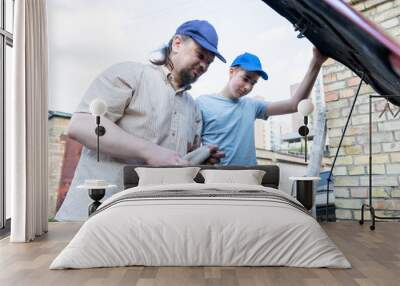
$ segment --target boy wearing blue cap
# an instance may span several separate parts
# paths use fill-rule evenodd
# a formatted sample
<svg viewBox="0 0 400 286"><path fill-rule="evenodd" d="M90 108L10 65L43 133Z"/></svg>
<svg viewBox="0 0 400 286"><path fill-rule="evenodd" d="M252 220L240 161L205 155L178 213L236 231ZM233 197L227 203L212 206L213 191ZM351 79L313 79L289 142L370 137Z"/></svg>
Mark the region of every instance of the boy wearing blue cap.
<svg viewBox="0 0 400 286"><path fill-rule="evenodd" d="M257 165L254 137L254 122L257 118L266 120L269 116L286 114L296 112L298 103L302 100L308 97L313 86L322 64L327 58L314 48L312 58L309 69L306 74L296 93L291 99L274 102L268 102L258 99L244 97L249 94L260 77L267 81L268 75L263 69L258 57L249 53L245 53L238 56L233 62L229 70L229 80L221 92L214 94L201 96L197 98L197 103L201 111L203 120L202 139L203 144L216 144L225 155L220 162L221 165Z"/></svg>

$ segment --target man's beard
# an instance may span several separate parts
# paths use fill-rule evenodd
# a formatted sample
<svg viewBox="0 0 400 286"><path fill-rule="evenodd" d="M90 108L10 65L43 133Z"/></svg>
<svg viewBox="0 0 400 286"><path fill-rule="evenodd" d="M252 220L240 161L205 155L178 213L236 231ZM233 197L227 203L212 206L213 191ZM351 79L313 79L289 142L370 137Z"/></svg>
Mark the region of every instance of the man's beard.
<svg viewBox="0 0 400 286"><path fill-rule="evenodd" d="M193 76L190 69L183 69L185 70L181 70L179 74L180 82L181 87L194 83L198 78L198 76Z"/></svg>

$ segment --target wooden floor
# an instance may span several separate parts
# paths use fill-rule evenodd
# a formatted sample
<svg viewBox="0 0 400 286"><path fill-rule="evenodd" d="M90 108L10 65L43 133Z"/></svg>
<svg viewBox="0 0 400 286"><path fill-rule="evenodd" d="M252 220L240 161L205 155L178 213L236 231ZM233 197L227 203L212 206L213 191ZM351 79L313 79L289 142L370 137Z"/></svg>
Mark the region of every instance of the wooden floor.
<svg viewBox="0 0 400 286"><path fill-rule="evenodd" d="M142 286L165 285L169 286L190 285L253 285L257 286L266 285L378 285L386 286L400 285L400 222L379 222L375 231L370 231L368 224L361 226L356 222L338 222L323 225L323 227L349 260L354 268L348 270L336 269L312 269L281 267L131 267L76 270L48 270L49 265L54 258L59 253L81 226L77 223L50 223L49 233L42 238L28 244L10 244L8 238L0 240L0 286L35 285L66 285L70 286L81 285L133 285Z"/></svg>

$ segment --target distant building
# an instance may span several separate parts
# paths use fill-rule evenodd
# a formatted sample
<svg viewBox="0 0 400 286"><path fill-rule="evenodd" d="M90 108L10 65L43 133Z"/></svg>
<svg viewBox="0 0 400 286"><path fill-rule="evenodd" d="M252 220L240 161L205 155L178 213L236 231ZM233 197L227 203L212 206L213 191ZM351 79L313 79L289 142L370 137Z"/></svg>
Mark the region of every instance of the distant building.
<svg viewBox="0 0 400 286"><path fill-rule="evenodd" d="M317 113L323 112L324 114L325 110L325 101L322 94L321 89L320 79L318 78L317 78L310 95L310 97L314 105L314 111L309 117L309 121L308 119L310 131L313 127L314 117ZM291 132L298 132L299 127L303 125L304 124L304 120L301 115L297 112L292 114L291 115L291 119L292 125ZM290 91L291 97L293 97L297 89L300 85L300 83L295 83L290 86Z"/></svg>
<svg viewBox="0 0 400 286"><path fill-rule="evenodd" d="M264 120L257 119L255 122L255 127L254 125L255 132L254 137L255 135L255 144L256 148L261 149L268 149L267 146L268 144L266 140L267 136L266 135L267 130L266 125L266 121ZM258 99L265 100L263 97L259 96L255 96L254 98Z"/></svg>
<svg viewBox="0 0 400 286"><path fill-rule="evenodd" d="M277 121L276 118L272 117L270 118L269 118L265 125L266 132L265 142L266 140L266 147L265 149L273 151L277 151L281 150L281 136L282 130L281 132L281 127Z"/></svg>
<svg viewBox="0 0 400 286"><path fill-rule="evenodd" d="M265 122L266 121L257 119L255 122L255 144L256 148L262 149L266 149L267 145L266 138L266 129Z"/></svg>
<svg viewBox="0 0 400 286"><path fill-rule="evenodd" d="M304 125L304 120L302 116L297 112L290 115L291 119L291 132L284 132L281 136L281 150L289 153L298 155L304 153L305 149L304 142L304 138L299 135L298 130L300 126ZM318 77L311 92L310 97L314 105L314 112L310 115L308 119L309 136L308 153L312 145L312 141L314 132L313 128L314 118L319 113L325 113L325 101L322 94L321 89L320 80ZM294 96L297 89L300 85L300 83L290 85L290 92L292 97Z"/></svg>
<svg viewBox="0 0 400 286"><path fill-rule="evenodd" d="M312 91L312 100L314 104L315 108L314 113L325 112L325 101L323 93L321 90L321 82L319 78L317 78Z"/></svg>

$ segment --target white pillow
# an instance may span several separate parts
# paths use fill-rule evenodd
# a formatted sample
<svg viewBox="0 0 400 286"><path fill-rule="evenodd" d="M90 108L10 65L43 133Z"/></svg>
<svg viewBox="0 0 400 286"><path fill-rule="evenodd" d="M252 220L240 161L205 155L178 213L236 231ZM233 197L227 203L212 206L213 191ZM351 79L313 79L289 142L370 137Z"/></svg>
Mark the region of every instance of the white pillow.
<svg viewBox="0 0 400 286"><path fill-rule="evenodd" d="M195 178L200 169L199 167L193 167L171 168L154 168L138 167L134 169L138 175L139 179L138 186L158 185L173 184L195 183L193 179Z"/></svg>
<svg viewBox="0 0 400 286"><path fill-rule="evenodd" d="M222 170L208 169L200 171L205 180L205 183L231 183L244 184L257 185L261 185L263 177L266 172L261 170Z"/></svg>

